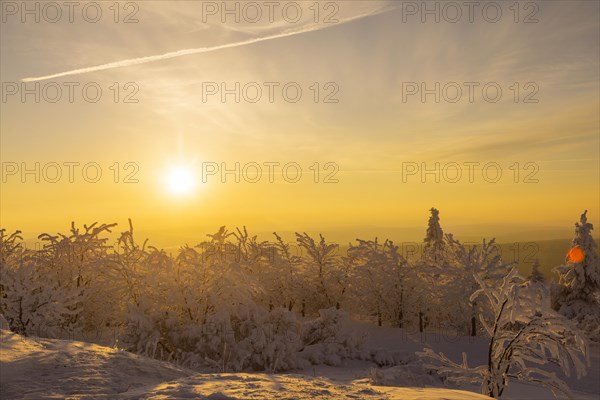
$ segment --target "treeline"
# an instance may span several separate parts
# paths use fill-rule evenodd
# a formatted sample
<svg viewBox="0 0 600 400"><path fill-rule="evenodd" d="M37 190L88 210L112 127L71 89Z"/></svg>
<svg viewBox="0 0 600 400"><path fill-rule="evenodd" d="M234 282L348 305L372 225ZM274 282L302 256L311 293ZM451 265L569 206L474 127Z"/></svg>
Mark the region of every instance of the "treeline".
<svg viewBox="0 0 600 400"><path fill-rule="evenodd" d="M275 233L272 241L260 241L244 228L229 232L224 226L193 247L184 246L173 255L136 239L132 223L119 237L116 248L108 244L108 236L117 224L72 225L70 233L38 236L45 245L35 250L25 248L20 233L0 232L0 309L13 331L24 335L42 332L47 336L62 337L68 332L92 332L119 328L119 346L140 353L171 360L211 360L223 369L240 369L250 366L279 369L302 363L281 355L301 352L315 363L327 357L332 363L358 350L357 340L342 328L349 316L372 319L374 323L414 330L443 329L466 335L486 334L479 317L490 312L483 303L471 300L471 295L480 289L480 282L493 286L507 276L514 264L503 260L493 240L467 246L441 230L438 210L431 209L422 255L408 261L391 240L357 240L341 255L337 245L302 233L296 233L296 249ZM554 289L555 308L568 312L593 336L598 334L598 318L580 316L597 298L597 286L588 288L597 278L597 253L592 240L586 242L587 262L575 266L583 275L565 265L560 287ZM529 281L544 283L538 264L534 264ZM591 224L582 222L588 231L577 233L590 236ZM572 295L581 288L586 287L586 296ZM312 346L321 346L320 351L308 351ZM270 359L262 359L260 353L271 354ZM288 360L289 366L280 365L282 359Z"/></svg>

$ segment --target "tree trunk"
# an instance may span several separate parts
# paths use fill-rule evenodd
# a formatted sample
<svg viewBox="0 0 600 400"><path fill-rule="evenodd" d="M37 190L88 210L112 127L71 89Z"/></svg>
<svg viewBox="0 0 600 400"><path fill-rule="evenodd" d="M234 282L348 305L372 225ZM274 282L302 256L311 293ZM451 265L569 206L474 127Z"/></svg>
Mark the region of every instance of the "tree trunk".
<svg viewBox="0 0 600 400"><path fill-rule="evenodd" d="M476 316L476 303L473 303L472 305L472 309L471 328L471 336L473 337L477 336Z"/></svg>

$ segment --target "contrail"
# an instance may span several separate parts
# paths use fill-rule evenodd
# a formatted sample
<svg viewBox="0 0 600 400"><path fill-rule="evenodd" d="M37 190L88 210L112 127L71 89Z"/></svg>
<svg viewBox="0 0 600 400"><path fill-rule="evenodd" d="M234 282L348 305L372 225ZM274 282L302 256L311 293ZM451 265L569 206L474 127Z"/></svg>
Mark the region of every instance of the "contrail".
<svg viewBox="0 0 600 400"><path fill-rule="evenodd" d="M335 24L325 25L315 25L299 29L286 31L278 34L215 46L207 47L184 49L157 55L135 58L112 62L95 66L87 67L44 76L23 78L21 82L32 82L45 80L67 76L82 74L110 69L130 66L174 58L194 54L206 53L225 49L239 47L265 41L288 37L336 26L360 19L373 16L393 10L396 6L382 8L345 19Z"/></svg>

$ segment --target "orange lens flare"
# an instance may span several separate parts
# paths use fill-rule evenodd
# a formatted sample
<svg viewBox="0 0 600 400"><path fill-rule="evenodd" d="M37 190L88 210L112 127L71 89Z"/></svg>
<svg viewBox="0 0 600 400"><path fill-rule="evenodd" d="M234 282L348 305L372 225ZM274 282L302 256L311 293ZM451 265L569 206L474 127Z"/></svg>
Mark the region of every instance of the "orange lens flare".
<svg viewBox="0 0 600 400"><path fill-rule="evenodd" d="M571 248L567 254L566 258L568 263L580 263L584 261L585 259L585 253L582 248L578 246L575 246Z"/></svg>

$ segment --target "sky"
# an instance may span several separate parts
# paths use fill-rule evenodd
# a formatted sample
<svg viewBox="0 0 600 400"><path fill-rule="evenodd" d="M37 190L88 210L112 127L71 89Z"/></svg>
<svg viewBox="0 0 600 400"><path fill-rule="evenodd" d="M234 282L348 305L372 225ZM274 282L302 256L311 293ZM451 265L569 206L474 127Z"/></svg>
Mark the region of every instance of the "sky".
<svg viewBox="0 0 600 400"><path fill-rule="evenodd" d="M444 2L324 1L274 2L271 10L266 2L147 1L78 3L71 14L62 2L2 2L0 66L2 93L0 116L2 177L0 197L0 226L10 231L20 228L27 236L68 230L70 223L117 222L124 231L131 217L137 230L166 246L202 239L220 226L246 226L253 232L294 231L330 232L333 240L351 230L356 237L410 227L425 228L431 206L441 210L442 226L471 226L469 232L488 236L497 231L560 231L559 237L568 237L584 209L597 227L600 213L600 4L590 1L478 2L471 11L461 2Z"/></svg>

